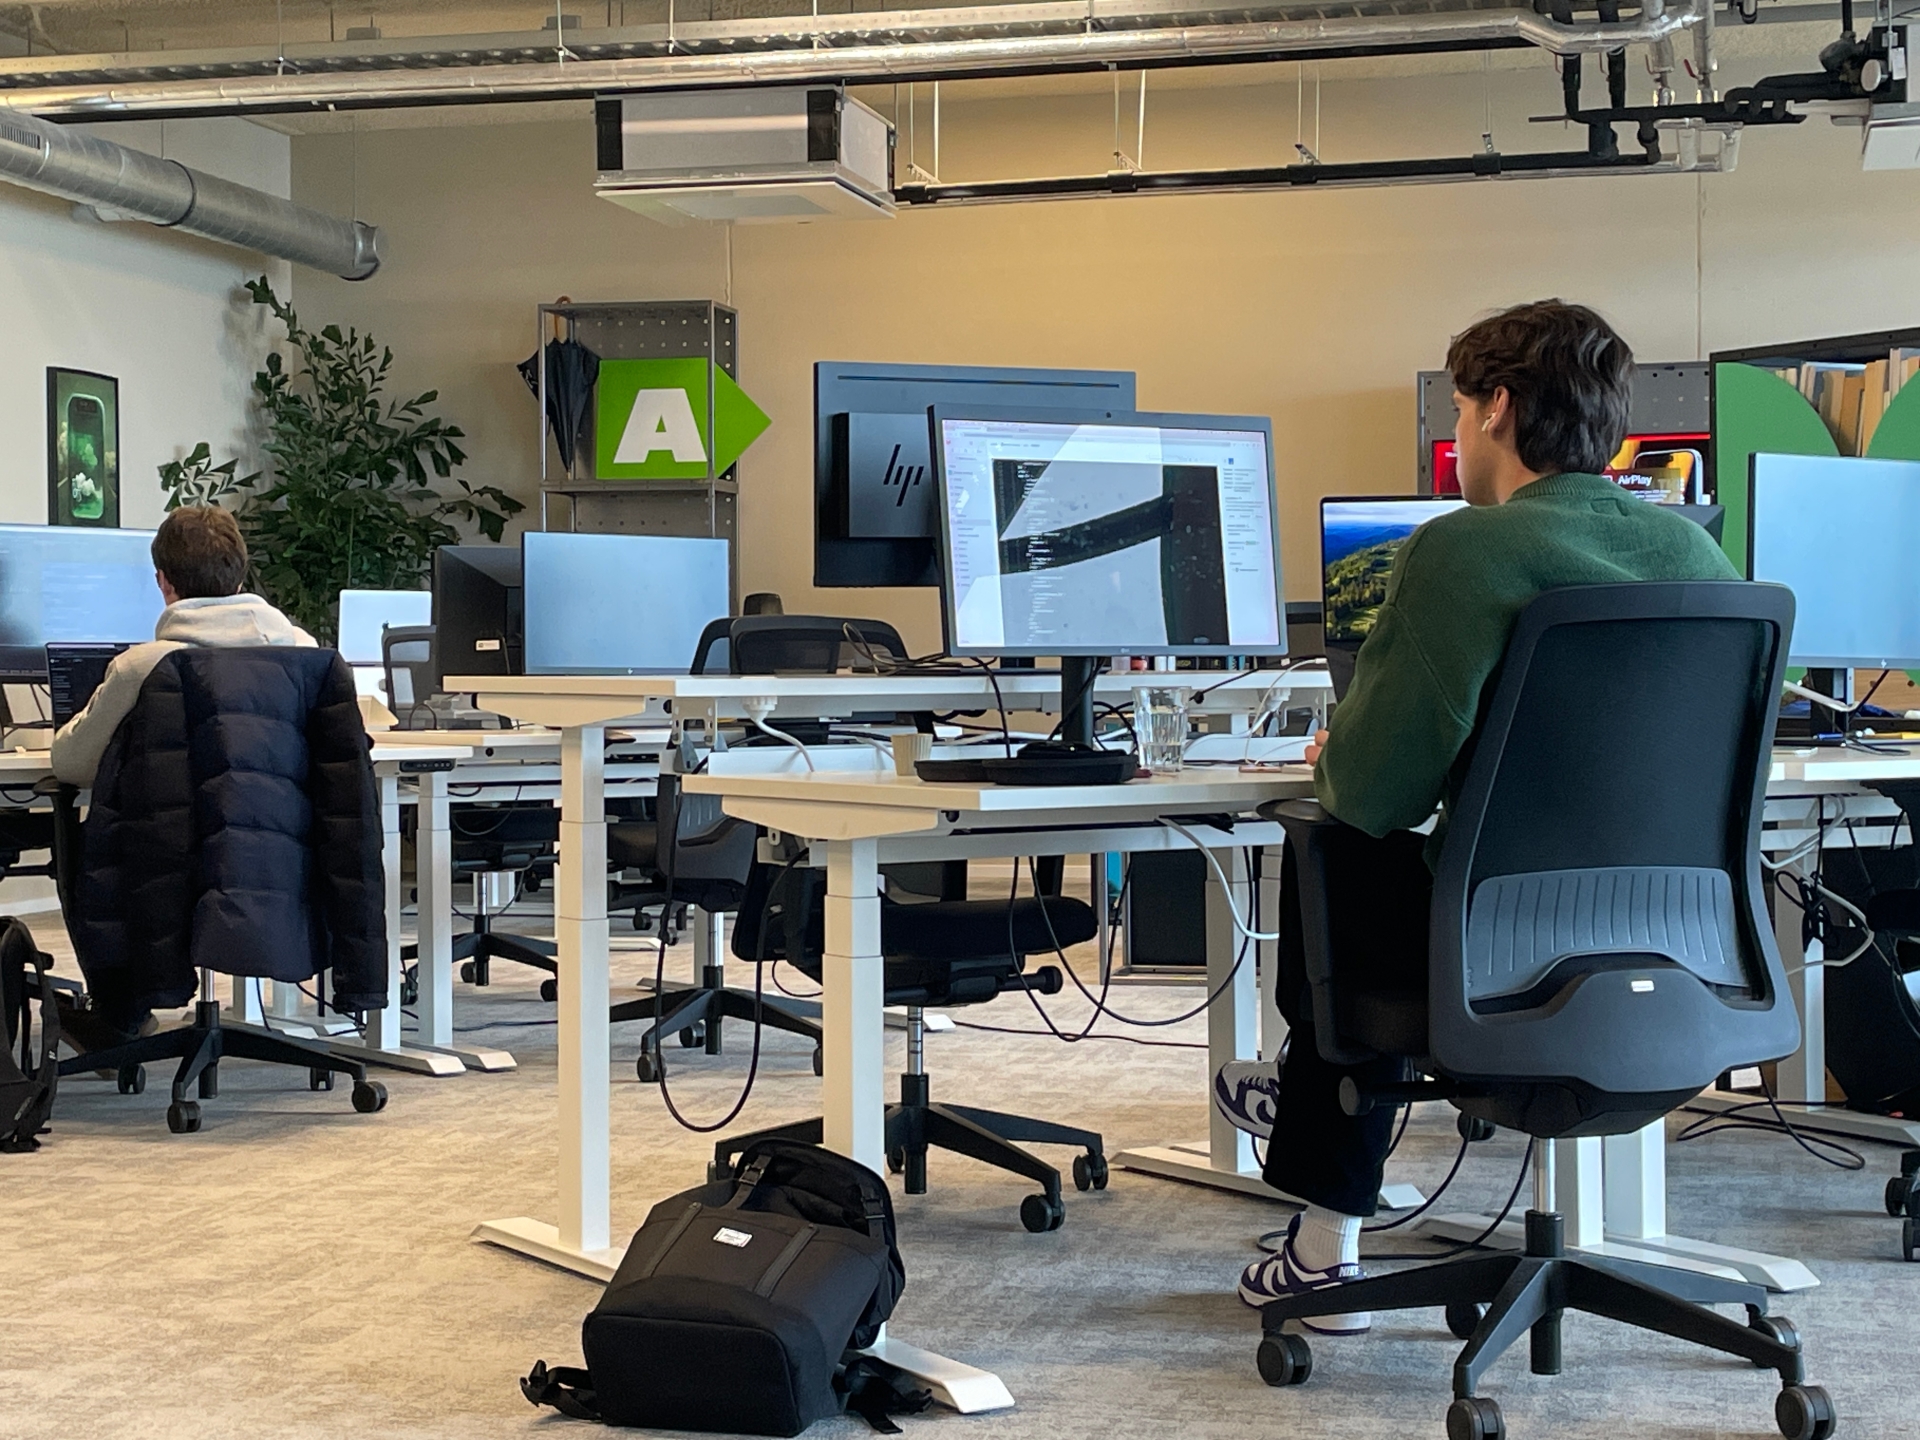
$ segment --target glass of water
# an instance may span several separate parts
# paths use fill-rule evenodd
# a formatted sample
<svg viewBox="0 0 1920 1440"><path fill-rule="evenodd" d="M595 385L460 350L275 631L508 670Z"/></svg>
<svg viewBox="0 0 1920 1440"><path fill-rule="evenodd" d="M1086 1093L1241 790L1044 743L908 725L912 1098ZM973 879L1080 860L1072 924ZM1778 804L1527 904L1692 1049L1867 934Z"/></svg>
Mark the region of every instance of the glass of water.
<svg viewBox="0 0 1920 1440"><path fill-rule="evenodd" d="M1179 686L1140 686L1133 690L1133 724L1139 743L1141 763L1147 769L1156 773L1180 770L1188 737L1187 688Z"/></svg>

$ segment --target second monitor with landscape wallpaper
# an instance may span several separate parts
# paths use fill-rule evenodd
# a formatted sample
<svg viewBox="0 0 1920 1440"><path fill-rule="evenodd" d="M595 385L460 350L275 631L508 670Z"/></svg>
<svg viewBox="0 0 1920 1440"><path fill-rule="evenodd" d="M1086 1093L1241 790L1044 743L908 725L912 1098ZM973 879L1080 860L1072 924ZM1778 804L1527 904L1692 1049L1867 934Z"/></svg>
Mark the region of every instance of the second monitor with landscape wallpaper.
<svg viewBox="0 0 1920 1440"><path fill-rule="evenodd" d="M1459 497L1376 496L1372 497L1330 497L1321 501L1323 597L1326 648L1336 694L1343 694L1353 669L1353 659L1385 599L1388 580L1398 549L1415 530L1430 520L1466 505Z"/></svg>

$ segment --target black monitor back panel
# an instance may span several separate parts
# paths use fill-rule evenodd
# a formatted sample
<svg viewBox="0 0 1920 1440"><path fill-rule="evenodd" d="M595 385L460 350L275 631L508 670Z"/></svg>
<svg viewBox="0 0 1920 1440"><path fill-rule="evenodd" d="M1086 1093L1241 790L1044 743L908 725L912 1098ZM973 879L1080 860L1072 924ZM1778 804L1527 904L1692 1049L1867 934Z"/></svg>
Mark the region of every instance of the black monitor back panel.
<svg viewBox="0 0 1920 1440"><path fill-rule="evenodd" d="M1135 377L1131 372L873 364L861 362L818 362L815 366L815 585L825 587L932 586L939 584L937 552L938 520L927 411L934 405L1076 410L1135 410Z"/></svg>

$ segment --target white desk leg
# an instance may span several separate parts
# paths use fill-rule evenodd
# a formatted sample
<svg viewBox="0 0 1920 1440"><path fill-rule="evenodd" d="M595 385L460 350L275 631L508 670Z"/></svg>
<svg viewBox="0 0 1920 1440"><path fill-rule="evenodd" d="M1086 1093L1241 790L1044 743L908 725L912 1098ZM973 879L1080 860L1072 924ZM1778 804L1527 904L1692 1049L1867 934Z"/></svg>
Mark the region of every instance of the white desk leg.
<svg viewBox="0 0 1920 1440"><path fill-rule="evenodd" d="M1259 1056L1277 1063L1290 1028L1278 1007L1278 941L1258 941L1259 972ZM1256 881L1259 899L1258 920L1252 928L1267 933L1277 933L1280 904L1282 854L1278 846L1260 850L1261 872Z"/></svg>
<svg viewBox="0 0 1920 1440"><path fill-rule="evenodd" d="M1631 1134L1604 1138L1604 1205L1607 1235L1622 1240L1655 1239L1666 1235L1665 1174L1666 1125L1663 1118Z"/></svg>
<svg viewBox="0 0 1920 1440"><path fill-rule="evenodd" d="M1230 906L1237 902L1244 912L1252 890L1244 849L1236 847L1213 852L1232 886L1232 897L1211 865L1207 868L1206 903L1207 994L1219 996L1208 1010L1208 1084L1223 1065L1234 1060L1258 1057L1256 981L1250 940L1244 963L1236 964L1243 953ZM1209 1160L1214 1170L1240 1174L1258 1174L1251 1136L1233 1126L1216 1106L1209 1104Z"/></svg>
<svg viewBox="0 0 1920 1440"><path fill-rule="evenodd" d="M420 1074L443 1076L464 1073L465 1065L455 1056L406 1047L402 1043L402 987L401 930L403 911L403 885L400 825L401 806L398 773L378 774L383 830L383 859L388 969L387 1008L368 1013L364 1035L348 1034L329 1038L329 1048L343 1057Z"/></svg>
<svg viewBox="0 0 1920 1440"><path fill-rule="evenodd" d="M446 773L429 771L418 776L416 840L418 995L419 1036L422 1046L447 1047L452 1044L453 971L452 962L452 896L450 814Z"/></svg>
<svg viewBox="0 0 1920 1440"><path fill-rule="evenodd" d="M885 1174L883 970L880 937L880 905L875 841L866 839L829 842L822 1000L824 1138L826 1146Z"/></svg>
<svg viewBox="0 0 1920 1440"><path fill-rule="evenodd" d="M625 1249L610 1244L610 1119L609 976L604 795L604 725L587 725L562 732L559 842L554 891L555 932L558 948L559 1224L552 1227L524 1217L480 1225L474 1239L499 1244L595 1278L610 1279Z"/></svg>
<svg viewBox="0 0 1920 1440"><path fill-rule="evenodd" d="M1604 1239L1603 1204L1603 1153L1601 1137L1581 1137L1550 1142L1555 1149L1555 1205L1564 1217L1566 1244L1576 1248L1590 1247Z"/></svg>
<svg viewBox="0 0 1920 1440"><path fill-rule="evenodd" d="M1920 1122L1853 1111L1826 1103L1824 956L1822 941L1814 940L1802 945L1800 912L1788 903L1775 905L1775 937L1802 1026L1801 1046L1778 1066L1776 1094L1780 1101L1814 1108L1793 1110L1793 1117L1799 1128L1906 1147L1920 1146ZM1752 1104L1758 1096L1714 1089L1691 1102L1689 1109L1718 1113ZM1816 857L1809 856L1790 866L1790 872L1805 879L1816 866Z"/></svg>
<svg viewBox="0 0 1920 1440"><path fill-rule="evenodd" d="M885 1175L884 964L881 953L881 924L876 842L870 838L827 842L827 885L822 982L824 1144ZM914 1377L941 1402L965 1414L1011 1407L1014 1399L997 1376L883 1334L869 1350Z"/></svg>

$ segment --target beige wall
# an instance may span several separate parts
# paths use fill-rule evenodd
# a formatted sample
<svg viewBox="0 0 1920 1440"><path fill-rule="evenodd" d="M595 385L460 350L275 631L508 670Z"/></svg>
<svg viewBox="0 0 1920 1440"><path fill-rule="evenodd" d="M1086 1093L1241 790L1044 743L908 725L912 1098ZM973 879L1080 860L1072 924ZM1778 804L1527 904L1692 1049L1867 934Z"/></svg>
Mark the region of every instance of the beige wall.
<svg viewBox="0 0 1920 1440"><path fill-rule="evenodd" d="M724 229L662 227L593 198L591 126L581 121L369 130L296 139L295 198L379 222L391 257L378 277L357 287L301 272L296 291L306 317L371 326L398 350L401 385L440 388L443 410L473 435L471 474L534 500L534 408L511 366L533 348L532 306L548 299L731 298L741 313L741 381L775 422L742 462L742 583L805 606L893 618L921 649L939 644L937 601L930 592L811 592L811 362L821 359L1134 368L1145 407L1272 415L1289 595L1317 595L1314 501L1324 493L1411 490L1414 446L1413 372L1440 364L1448 336L1485 308L1556 292L1601 306L1645 359L1690 358L1727 345L1920 323L1920 173L1861 174L1856 133L1815 121L1788 131L1748 133L1736 175L1493 183L1302 193L1132 198L908 213L893 222L738 228ZM1525 119L1557 108L1558 82L1539 57L1519 68L1336 81L1323 87L1320 154L1329 161L1476 149L1490 95L1497 143L1508 151L1577 146L1578 136ZM1077 92L945 101L941 163L946 177L1084 172L1109 165L1114 102L1096 83ZM1280 162L1290 157L1298 101L1291 67L1275 67L1256 86L1207 83L1151 92L1146 157L1152 167ZM1314 96L1308 84L1305 128L1312 143Z"/></svg>

